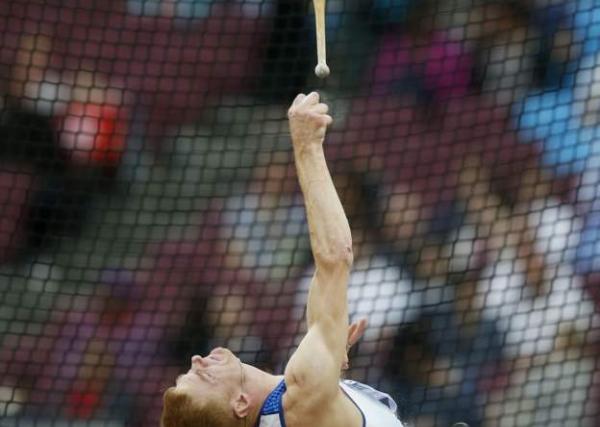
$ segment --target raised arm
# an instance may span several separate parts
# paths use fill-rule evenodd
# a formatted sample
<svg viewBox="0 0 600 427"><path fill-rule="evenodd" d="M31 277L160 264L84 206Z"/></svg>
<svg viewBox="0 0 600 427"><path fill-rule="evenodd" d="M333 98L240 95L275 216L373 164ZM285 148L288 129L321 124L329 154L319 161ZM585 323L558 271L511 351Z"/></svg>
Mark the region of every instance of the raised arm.
<svg viewBox="0 0 600 427"><path fill-rule="evenodd" d="M333 397L338 391L340 369L345 359L348 330L347 284L352 261L352 245L350 228L330 175L323 150L323 143L327 127L333 121L327 113L328 107L319 101L319 95L314 92L306 96L301 93L294 101L288 113L298 178L304 196L310 234L310 240L316 268L310 287L307 308L308 332L286 368L286 381L305 389L319 390L314 399L323 399L323 395Z"/></svg>

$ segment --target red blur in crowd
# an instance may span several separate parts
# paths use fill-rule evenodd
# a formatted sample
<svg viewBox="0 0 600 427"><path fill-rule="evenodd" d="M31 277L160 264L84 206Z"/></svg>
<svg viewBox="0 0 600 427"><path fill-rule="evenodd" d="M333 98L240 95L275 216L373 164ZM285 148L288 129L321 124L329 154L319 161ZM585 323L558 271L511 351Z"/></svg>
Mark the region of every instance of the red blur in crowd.
<svg viewBox="0 0 600 427"><path fill-rule="evenodd" d="M57 119L61 133L60 142L61 147L67 154L71 162L86 166L94 166L108 168L115 168L119 165L125 146L125 142L127 125L125 112L118 106L106 104L101 105L90 103L73 102L69 105L65 115Z"/></svg>

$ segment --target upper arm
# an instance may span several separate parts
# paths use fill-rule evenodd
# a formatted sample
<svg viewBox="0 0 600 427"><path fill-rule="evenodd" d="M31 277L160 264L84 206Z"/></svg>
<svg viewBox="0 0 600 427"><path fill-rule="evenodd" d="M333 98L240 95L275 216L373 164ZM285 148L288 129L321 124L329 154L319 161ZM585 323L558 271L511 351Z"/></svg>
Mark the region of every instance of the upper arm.
<svg viewBox="0 0 600 427"><path fill-rule="evenodd" d="M311 396L320 401L329 396L333 397L337 394L341 368L346 352L348 321L347 294L347 284L351 263L344 261L330 265L318 265L310 287L307 305L308 319L308 331L288 363L285 372L286 382L290 388L297 387L301 390L310 391Z"/></svg>

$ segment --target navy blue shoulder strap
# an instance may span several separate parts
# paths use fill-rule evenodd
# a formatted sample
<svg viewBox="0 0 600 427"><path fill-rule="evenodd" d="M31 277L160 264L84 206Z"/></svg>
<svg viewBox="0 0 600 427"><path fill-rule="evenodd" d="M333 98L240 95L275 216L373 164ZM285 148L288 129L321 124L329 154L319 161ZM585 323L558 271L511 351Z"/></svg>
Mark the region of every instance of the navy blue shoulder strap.
<svg viewBox="0 0 600 427"><path fill-rule="evenodd" d="M256 427L286 427L284 416L284 413L282 401L283 394L286 392L287 388L284 380L282 380L265 399L261 408L257 422Z"/></svg>

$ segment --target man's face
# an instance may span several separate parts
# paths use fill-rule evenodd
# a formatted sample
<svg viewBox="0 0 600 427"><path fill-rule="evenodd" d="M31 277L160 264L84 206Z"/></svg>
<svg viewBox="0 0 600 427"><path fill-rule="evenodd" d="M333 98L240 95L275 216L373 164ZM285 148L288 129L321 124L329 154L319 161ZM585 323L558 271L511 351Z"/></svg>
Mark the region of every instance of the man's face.
<svg viewBox="0 0 600 427"><path fill-rule="evenodd" d="M240 361L230 350L223 348L214 348L207 356L203 357L196 355L192 357L190 368L188 372L178 377L176 381L176 389L182 391L191 397L193 401L198 401L211 395L216 395L223 397L231 398L241 391L242 371L241 373L242 366Z"/></svg>

